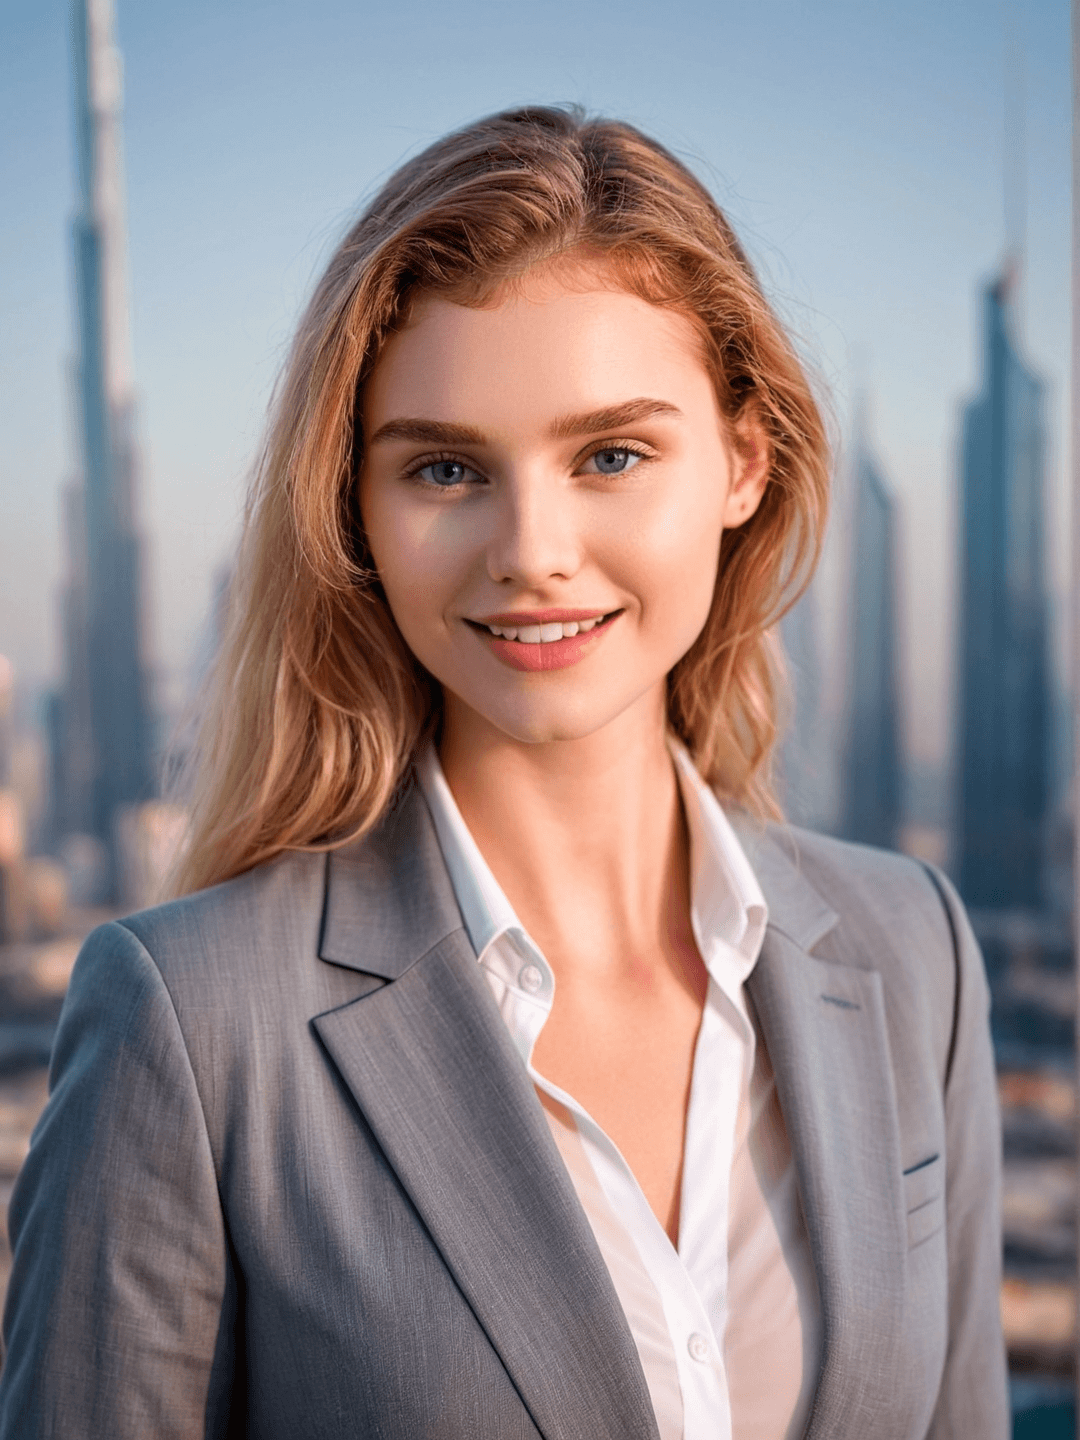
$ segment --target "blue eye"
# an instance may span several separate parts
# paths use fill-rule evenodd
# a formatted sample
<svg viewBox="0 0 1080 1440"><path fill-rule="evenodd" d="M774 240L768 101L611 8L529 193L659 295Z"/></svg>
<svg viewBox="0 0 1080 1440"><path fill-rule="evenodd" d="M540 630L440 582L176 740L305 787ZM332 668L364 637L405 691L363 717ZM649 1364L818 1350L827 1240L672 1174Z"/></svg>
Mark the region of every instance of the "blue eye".
<svg viewBox="0 0 1080 1440"><path fill-rule="evenodd" d="M447 460L433 463L424 467L417 473L424 478L430 476L430 483L443 487L449 487L462 484L468 471L464 465L457 461Z"/></svg>
<svg viewBox="0 0 1080 1440"><path fill-rule="evenodd" d="M598 473L606 475L614 475L622 473L635 465L643 458L640 454L625 448L611 448L595 452L589 458L594 463Z"/></svg>

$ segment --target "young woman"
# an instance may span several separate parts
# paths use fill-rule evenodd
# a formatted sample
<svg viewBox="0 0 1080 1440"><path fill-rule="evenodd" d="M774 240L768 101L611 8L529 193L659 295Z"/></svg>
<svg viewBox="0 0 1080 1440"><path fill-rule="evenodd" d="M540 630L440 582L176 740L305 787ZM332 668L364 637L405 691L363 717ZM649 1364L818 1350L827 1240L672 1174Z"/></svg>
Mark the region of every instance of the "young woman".
<svg viewBox="0 0 1080 1440"><path fill-rule="evenodd" d="M807 380L724 216L678 160L628 126L539 108L495 116L440 141L393 176L335 253L300 326L257 476L200 763L181 900L95 931L78 961L55 1044L51 1097L10 1205L14 1253L0 1409L3 1437L538 1437L555 1440L993 1437L1007 1434L999 1281L998 1137L984 972L958 900L944 878L910 861L765 823L777 705L771 630L817 556L830 458Z"/></svg>

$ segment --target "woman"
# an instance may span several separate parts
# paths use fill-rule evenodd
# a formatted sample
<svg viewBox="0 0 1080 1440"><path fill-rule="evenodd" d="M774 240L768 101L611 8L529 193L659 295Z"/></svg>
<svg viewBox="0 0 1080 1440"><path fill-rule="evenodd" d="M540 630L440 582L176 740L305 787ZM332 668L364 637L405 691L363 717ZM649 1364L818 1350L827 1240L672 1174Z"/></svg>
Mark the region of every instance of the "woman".
<svg viewBox="0 0 1080 1440"><path fill-rule="evenodd" d="M829 455L805 377L723 215L679 162L630 127L540 108L499 115L444 139L393 176L333 256L298 332L257 476L197 783L181 900L95 931L78 961L55 1045L51 1097L10 1207L14 1248L0 1432L5 1436L536 1437L996 1436L1007 1433L998 1287L997 1125L982 966L958 901L944 879L906 860L763 824L777 700L769 630L809 572L823 527Z"/></svg>

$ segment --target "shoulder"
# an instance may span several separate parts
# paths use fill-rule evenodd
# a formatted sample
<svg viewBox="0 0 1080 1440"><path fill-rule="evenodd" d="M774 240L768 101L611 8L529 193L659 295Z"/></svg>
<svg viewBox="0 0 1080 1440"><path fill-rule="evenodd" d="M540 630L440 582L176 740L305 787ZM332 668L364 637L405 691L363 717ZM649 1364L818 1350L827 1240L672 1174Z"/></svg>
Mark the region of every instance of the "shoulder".
<svg viewBox="0 0 1080 1440"><path fill-rule="evenodd" d="M785 851L797 870L842 917L890 929L930 926L940 940L952 938L949 914L951 902L960 905L947 878L936 868L902 854L790 826L768 826L770 841Z"/></svg>
<svg viewBox="0 0 1080 1440"><path fill-rule="evenodd" d="M358 986L395 977L462 922L426 807L415 788L409 788L369 834L326 852L288 852L222 884L120 919L90 936L75 970L93 973L97 985L141 977L164 987L187 1029L200 1024L218 1032L225 1026L247 1031L257 1014L286 1013L313 1015L355 996Z"/></svg>
<svg viewBox="0 0 1080 1440"><path fill-rule="evenodd" d="M939 871L911 857L784 824L756 822L740 811L728 816L765 895L771 925L802 946L816 951L820 938L838 930L858 948L888 951L899 946L952 950L957 915L962 915L962 907L947 879Z"/></svg>
<svg viewBox="0 0 1080 1440"><path fill-rule="evenodd" d="M316 951L324 898L326 862L325 854L291 852L213 887L122 918L116 923L135 937L162 969L172 969L181 964L194 965L211 956L216 968L241 965L256 955L266 956L284 949Z"/></svg>
<svg viewBox="0 0 1080 1440"><path fill-rule="evenodd" d="M936 866L898 853L789 827L788 832L806 878L839 914L841 930L880 939L883 952L915 949L929 960L936 955L943 959L951 985L956 968L982 970L981 956L963 904L950 879Z"/></svg>
<svg viewBox="0 0 1080 1440"><path fill-rule="evenodd" d="M769 826L769 845L779 847L791 866L834 915L812 950L816 958L879 973L898 1048L915 1032L930 1036L943 1072L957 1041L957 1027L974 1032L986 1029L989 995L982 958L962 903L949 879L936 867L899 854L785 826ZM770 920L783 927L783 914L774 915L770 905Z"/></svg>
<svg viewBox="0 0 1080 1440"><path fill-rule="evenodd" d="M244 997L257 990L280 990L279 980L288 973L295 983L314 968L324 901L326 857L321 854L290 853L214 887L113 921L96 929L85 941L72 976L71 998L93 991L114 1010L124 997L159 997L181 1012L217 1006L226 1010L245 1003Z"/></svg>

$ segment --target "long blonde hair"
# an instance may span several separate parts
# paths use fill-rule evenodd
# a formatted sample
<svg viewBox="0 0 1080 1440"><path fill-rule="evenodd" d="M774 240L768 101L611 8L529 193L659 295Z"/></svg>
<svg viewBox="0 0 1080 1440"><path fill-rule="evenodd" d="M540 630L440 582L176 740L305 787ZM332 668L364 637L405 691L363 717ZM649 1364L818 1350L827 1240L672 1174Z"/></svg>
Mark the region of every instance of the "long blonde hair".
<svg viewBox="0 0 1080 1440"><path fill-rule="evenodd" d="M776 811L769 778L780 691L773 627L807 582L820 549L827 504L830 450L820 412L802 367L725 216L692 174L665 149L627 124L586 118L578 109L532 107L498 114L449 135L403 166L389 179L337 248L304 314L278 387L253 479L223 637L189 771L190 836L174 887L184 893L229 878L289 849L329 848L365 834L385 812L421 740L436 731L442 704L439 687L409 652L387 607L360 525L356 484L363 444L357 417L357 393L418 291L437 292L477 304L532 265L571 250L601 257L625 288L656 305L675 307L697 323L722 410L732 423L751 410L768 434L772 465L763 500L752 520L724 535L713 604L702 634L668 677L669 721L702 772L725 797L761 812Z"/></svg>

